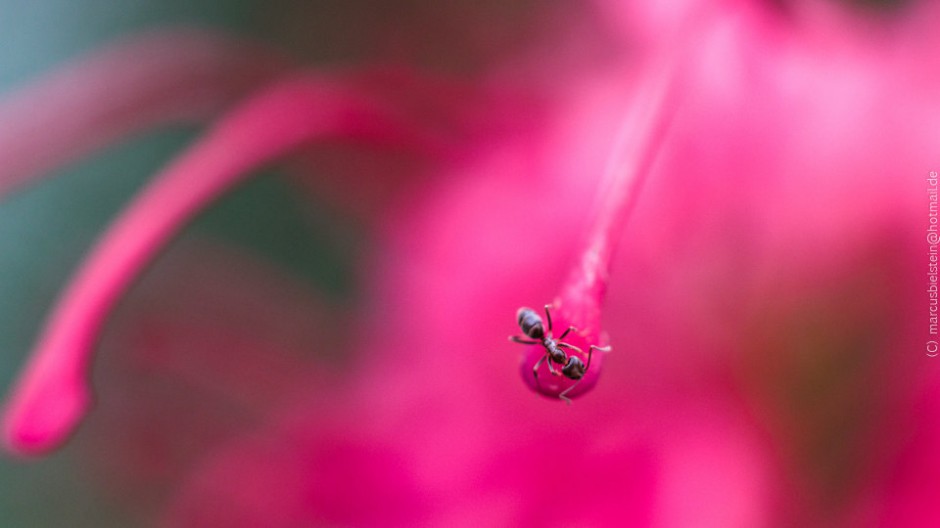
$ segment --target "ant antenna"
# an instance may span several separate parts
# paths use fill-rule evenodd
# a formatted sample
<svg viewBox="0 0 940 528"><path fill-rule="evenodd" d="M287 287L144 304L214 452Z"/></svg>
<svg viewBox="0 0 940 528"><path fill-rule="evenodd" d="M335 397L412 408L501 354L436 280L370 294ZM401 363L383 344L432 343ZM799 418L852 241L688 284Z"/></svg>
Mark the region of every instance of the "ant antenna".
<svg viewBox="0 0 940 528"><path fill-rule="evenodd" d="M545 309L548 331L551 332L553 327L550 311L551 304L546 304ZM571 331L576 331L576 327L572 326L569 326L562 335L557 338L559 341L568 335ZM579 348L573 346L566 343L557 343L558 346L570 348L581 352Z"/></svg>

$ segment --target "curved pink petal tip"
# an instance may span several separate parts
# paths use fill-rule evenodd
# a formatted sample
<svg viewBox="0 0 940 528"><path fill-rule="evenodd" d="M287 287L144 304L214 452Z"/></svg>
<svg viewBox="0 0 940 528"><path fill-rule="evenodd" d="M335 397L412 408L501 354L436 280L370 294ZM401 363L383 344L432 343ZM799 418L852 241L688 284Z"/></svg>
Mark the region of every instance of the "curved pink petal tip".
<svg viewBox="0 0 940 528"><path fill-rule="evenodd" d="M408 132L394 113L387 111L382 104L357 92L354 87L312 76L282 81L242 105L223 119L207 136L182 155L133 201L98 243L58 303L44 331L44 335L16 388L3 419L3 434L8 449L19 454L39 454L58 446L74 429L89 405L86 376L96 339L111 308L151 258L188 221L207 204L251 174L253 170L313 141L326 138L362 139L385 145L424 148L426 143Z"/></svg>
<svg viewBox="0 0 940 528"><path fill-rule="evenodd" d="M2 424L3 443L8 451L25 456L33 456L42 454L62 443L89 409L91 399L86 383L75 375L82 372L68 363L75 358L66 358L63 362L48 354L38 358L23 375L24 382L18 387L16 400L8 409ZM52 384L41 380L55 380Z"/></svg>

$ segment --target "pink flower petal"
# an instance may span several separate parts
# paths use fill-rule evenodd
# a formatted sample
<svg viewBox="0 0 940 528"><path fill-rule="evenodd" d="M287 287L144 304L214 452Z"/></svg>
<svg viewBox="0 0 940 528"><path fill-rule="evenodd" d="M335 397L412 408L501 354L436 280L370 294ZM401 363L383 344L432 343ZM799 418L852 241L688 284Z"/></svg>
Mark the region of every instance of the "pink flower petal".
<svg viewBox="0 0 940 528"><path fill-rule="evenodd" d="M283 69L283 60L259 46L240 40L203 31L179 29L136 35L110 45L20 88L0 102L0 197L60 166L139 131L169 123L201 121L220 111Z"/></svg>
<svg viewBox="0 0 940 528"><path fill-rule="evenodd" d="M328 138L366 139L383 144L407 141L393 117L369 99L355 94L350 88L315 77L300 77L279 82L228 115L202 140L173 163L142 192L101 239L60 300L17 387L4 417L3 435L9 449L20 454L40 454L58 445L73 430L90 405L90 395L85 376L102 323L118 298L165 243L205 205L250 175L251 171L313 141Z"/></svg>

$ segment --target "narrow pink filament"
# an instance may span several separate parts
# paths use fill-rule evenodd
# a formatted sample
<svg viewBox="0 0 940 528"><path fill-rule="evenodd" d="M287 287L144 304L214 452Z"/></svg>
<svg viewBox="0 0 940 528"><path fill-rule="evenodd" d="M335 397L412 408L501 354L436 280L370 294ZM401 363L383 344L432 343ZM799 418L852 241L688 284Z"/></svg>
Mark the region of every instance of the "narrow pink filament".
<svg viewBox="0 0 940 528"><path fill-rule="evenodd" d="M599 333L600 315L610 276L611 264L625 225L635 206L641 190L663 145L670 124L678 106L676 98L676 71L667 64L658 67L640 88L614 148L598 196L597 212L589 231L584 248L569 275L556 302L560 315L567 316L582 332Z"/></svg>
<svg viewBox="0 0 940 528"><path fill-rule="evenodd" d="M572 325L578 330L565 337L564 342L579 348L581 353L565 350L569 354L576 354L586 362L590 360L587 371L579 382L551 373L547 360L538 370L538 380L533 374L533 367L545 354L544 346L536 345L528 346L521 367L522 376L533 390L555 399L563 394L568 398L574 398L591 390L597 381L605 353L597 349L607 347L607 337L601 331L601 315L615 249L628 219L637 201L642 186L649 174L666 138L670 123L677 110L677 76L676 61L671 59L657 65L639 89L616 144L601 186L595 215L586 239L586 243L553 304L554 335L558 336Z"/></svg>
<svg viewBox="0 0 940 528"><path fill-rule="evenodd" d="M252 171L313 141L329 138L361 139L382 144L414 145L414 138L404 133L399 117L347 86L314 77L301 77L280 82L227 115L201 140L162 172L151 185L141 192L99 241L55 307L31 359L14 389L3 419L3 436L8 449L19 454L40 454L55 447L66 439L87 411L91 400L87 376L95 343L108 313L142 269L180 228L211 201L250 175Z"/></svg>

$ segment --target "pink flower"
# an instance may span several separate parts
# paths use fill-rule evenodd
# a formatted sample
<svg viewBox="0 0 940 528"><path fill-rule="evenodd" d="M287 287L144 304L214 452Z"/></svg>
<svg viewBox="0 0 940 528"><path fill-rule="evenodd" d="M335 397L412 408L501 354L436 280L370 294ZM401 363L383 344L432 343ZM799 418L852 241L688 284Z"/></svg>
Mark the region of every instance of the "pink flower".
<svg viewBox="0 0 940 528"><path fill-rule="evenodd" d="M46 145L42 135L17 133L0 140L0 157L22 168L0 183L7 190L48 168L14 153L55 151L57 163L166 117L166 106L200 119L223 100L231 105L203 137L170 164L105 233L58 303L6 410L3 438L15 453L40 454L64 441L90 408L86 372L106 318L145 266L196 213L259 167L323 141L349 142L363 155L404 156L409 170L351 178L349 185L309 178L303 185L342 197L347 211L368 224L372 243L359 260L360 306L345 315L264 264L230 249L194 244L175 272L156 269L129 306L112 346L145 367L191 384L200 405L211 393L243 410L231 427L208 427L192 412L156 406L137 417L132 409L100 411L109 431L136 431L129 441L107 440L98 455L130 489L161 481L160 519L181 526L425 525L440 526L855 526L932 524L940 467L929 446L940 440L937 367L923 354L925 179L940 159L937 80L911 57L935 61L936 37L917 29L926 6L866 26L855 14L804 3L789 11L742 2L690 2L683 16L635 15L638 5L598 2L611 36L598 63L564 67L509 61L476 83L448 86L408 72L273 75L285 61L208 62L219 69L198 101L130 80L119 97L82 99L80 114L65 94L30 88L12 101L55 101L64 117L100 133L94 142L68 133ZM540 318L548 302L564 358L553 363L540 342L521 347L505 340L521 331L513 314L529 305ZM210 89L231 74L256 87L235 103ZM79 86L89 64L108 72L119 50L68 72ZM127 99L136 111L117 121L103 108ZM319 347L341 350L304 361L297 349ZM171 456L192 434L203 449ZM126 469L151 463L156 452L169 461L141 473ZM564 370L572 357L585 362L584 378ZM153 446L133 464L132 445ZM197 291L195 307L176 300ZM168 45L155 36L141 50ZM575 30L572 42L597 43Z"/></svg>

